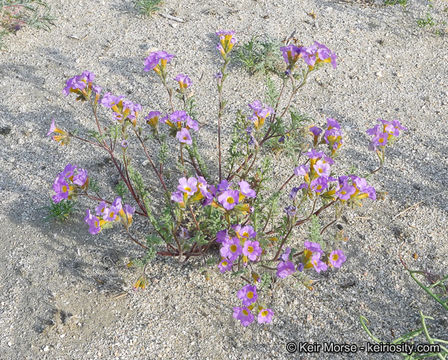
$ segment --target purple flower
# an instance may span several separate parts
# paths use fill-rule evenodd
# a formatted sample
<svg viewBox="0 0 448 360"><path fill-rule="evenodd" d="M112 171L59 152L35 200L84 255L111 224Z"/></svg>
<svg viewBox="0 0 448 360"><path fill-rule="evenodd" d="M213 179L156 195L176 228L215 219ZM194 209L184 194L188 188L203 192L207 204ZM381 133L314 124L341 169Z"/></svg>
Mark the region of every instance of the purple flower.
<svg viewBox="0 0 448 360"><path fill-rule="evenodd" d="M282 278L282 279L292 274L296 271L294 264L290 261L280 261L277 267L277 274L276 272L277 277Z"/></svg>
<svg viewBox="0 0 448 360"><path fill-rule="evenodd" d="M399 136L399 134L400 130L405 131L409 130L406 127L402 126L399 120L393 120L392 123L392 125L395 129L393 136Z"/></svg>
<svg viewBox="0 0 448 360"><path fill-rule="evenodd" d="M240 225L234 225L233 228L238 238L241 239L255 238L256 237L256 233L253 227L249 225L247 225L243 227Z"/></svg>
<svg viewBox="0 0 448 360"><path fill-rule="evenodd" d="M300 190L299 187L293 187L289 195L289 198L293 200L294 200L299 190Z"/></svg>
<svg viewBox="0 0 448 360"><path fill-rule="evenodd" d="M218 231L216 237L216 241L219 243L223 243L231 239L229 238L228 234L228 231L226 230L220 230L222 231Z"/></svg>
<svg viewBox="0 0 448 360"><path fill-rule="evenodd" d="M220 52L223 58L225 59L227 55L232 49L234 45L237 41L237 39L233 37L235 33L235 31L227 30L221 30L216 32L216 35L219 36L220 40L220 44L218 44L217 48Z"/></svg>
<svg viewBox="0 0 448 360"><path fill-rule="evenodd" d="M107 216L108 210L109 212L107 205L105 201L102 201L95 209L97 217L98 216L103 217L103 218Z"/></svg>
<svg viewBox="0 0 448 360"><path fill-rule="evenodd" d="M350 199L351 195L353 195L356 191L355 187L346 183L337 191L336 195L340 200L344 200L345 201L349 199Z"/></svg>
<svg viewBox="0 0 448 360"><path fill-rule="evenodd" d="M332 266L336 268L340 268L345 261L346 261L346 257L342 250L336 250L331 252L329 257L329 261Z"/></svg>
<svg viewBox="0 0 448 360"><path fill-rule="evenodd" d="M121 145L122 148L125 149L127 148L129 144L127 140L122 140L120 145Z"/></svg>
<svg viewBox="0 0 448 360"><path fill-rule="evenodd" d="M322 158L325 154L322 152L318 151L314 149L313 149L308 152L304 154L307 156L312 160L318 159Z"/></svg>
<svg viewBox="0 0 448 360"><path fill-rule="evenodd" d="M121 198L118 204L118 201L115 206L113 205L109 208L107 213L105 217L104 216L104 220L111 222L118 220L118 215L121 209L122 209L121 200Z"/></svg>
<svg viewBox="0 0 448 360"><path fill-rule="evenodd" d="M77 171L77 166L75 165L67 164L63 171L59 174L66 178L70 178L73 176L74 176L76 169Z"/></svg>
<svg viewBox="0 0 448 360"><path fill-rule="evenodd" d="M239 200L239 192L236 190L227 190L218 196L218 200L223 207L227 210L231 210L232 209L238 204Z"/></svg>
<svg viewBox="0 0 448 360"><path fill-rule="evenodd" d="M229 188L229 184L227 180L223 179L218 185L217 187L217 191L221 192L225 191Z"/></svg>
<svg viewBox="0 0 448 360"><path fill-rule="evenodd" d="M57 127L56 127L54 118L53 117L52 122L50 128L47 134L47 136L49 136L53 133L59 134L53 136L52 139L58 142L60 142L60 145L65 145L69 143L70 139L69 133L68 133L61 129Z"/></svg>
<svg viewBox="0 0 448 360"><path fill-rule="evenodd" d="M284 47L279 48L282 52L283 57L285 61L289 66L289 67L293 67L294 65L297 61L303 54L303 49L292 44L289 45Z"/></svg>
<svg viewBox="0 0 448 360"><path fill-rule="evenodd" d="M64 199L68 199L71 188L67 182L64 176L60 174L55 180L53 185L53 189L56 193L52 198L54 203L58 203L62 200Z"/></svg>
<svg viewBox="0 0 448 360"><path fill-rule="evenodd" d="M98 233L101 231L100 220L99 218L91 214L89 209L87 209L86 212L85 222L89 225L89 232L93 235Z"/></svg>
<svg viewBox="0 0 448 360"><path fill-rule="evenodd" d="M246 327L252 323L254 319L253 315L247 307L234 307L233 310L233 317L241 322L242 325Z"/></svg>
<svg viewBox="0 0 448 360"><path fill-rule="evenodd" d="M255 285L251 285L247 284L243 288L239 290L237 294L238 298L242 300L242 305L245 306L249 306L257 301L258 296L257 293L257 289Z"/></svg>
<svg viewBox="0 0 448 360"><path fill-rule="evenodd" d="M82 93L83 90L87 87L91 88L92 87L92 83L95 77L96 76L92 73L88 71L84 71L81 75L78 75L71 78L66 82L66 86L63 90L63 94L66 96L71 92L72 92L86 96L86 93Z"/></svg>
<svg viewBox="0 0 448 360"><path fill-rule="evenodd" d="M380 125L376 124L378 125L375 125L374 127L367 130L366 133L369 135L375 136L379 134L380 132L381 134L381 130Z"/></svg>
<svg viewBox="0 0 448 360"><path fill-rule="evenodd" d="M214 196L213 195L210 191L209 191L207 182L204 177L199 176L198 179L198 186L203 197L207 199L208 200L212 200Z"/></svg>
<svg viewBox="0 0 448 360"><path fill-rule="evenodd" d="M112 204L112 207L116 208L117 212L118 211L122 210L122 201L121 197L117 197Z"/></svg>
<svg viewBox="0 0 448 360"><path fill-rule="evenodd" d="M317 44L318 48L317 52L319 60L321 60L325 62L331 62L331 63L333 67L334 68L338 67L336 62L337 56L333 53L324 45L317 42L314 42Z"/></svg>
<svg viewBox="0 0 448 360"><path fill-rule="evenodd" d="M342 131L336 128L331 128L333 129L327 130L325 131L324 138L327 144L330 144L331 149L333 150L337 150L342 144Z"/></svg>
<svg viewBox="0 0 448 360"><path fill-rule="evenodd" d="M102 98L100 102L100 104L108 108L112 108L113 106L118 104L124 97L125 96L117 96L113 95L110 93L106 93Z"/></svg>
<svg viewBox="0 0 448 360"><path fill-rule="evenodd" d="M227 259L222 259L220 263L218 265L219 269L221 273L225 273L226 271L230 271L232 269L233 263Z"/></svg>
<svg viewBox="0 0 448 360"><path fill-rule="evenodd" d="M258 130L264 123L266 118L273 113L274 110L271 107L266 105L262 103L258 100L257 100L252 103L247 105L253 110L253 114L250 119L254 122L254 127Z"/></svg>
<svg viewBox="0 0 448 360"><path fill-rule="evenodd" d="M57 128L55 124L55 120L56 119L52 118L52 122L50 126L50 128L47 134L47 136L50 136Z"/></svg>
<svg viewBox="0 0 448 360"><path fill-rule="evenodd" d="M390 136L386 133L381 133L377 135L372 139L372 144L374 148L386 146L388 142L388 136Z"/></svg>
<svg viewBox="0 0 448 360"><path fill-rule="evenodd" d="M252 198L256 197L256 192L252 189L250 188L250 184L247 182L243 180L239 183L240 188L240 192L245 196Z"/></svg>
<svg viewBox="0 0 448 360"><path fill-rule="evenodd" d="M87 171L84 169L79 169L78 168L77 173L73 178L73 184L77 185L82 187L83 186L86 184L88 176L87 175Z"/></svg>
<svg viewBox="0 0 448 360"><path fill-rule="evenodd" d="M321 254L319 253L315 253L312 255L311 262L315 270L319 273L322 271L326 271L328 267L325 263L320 260L321 256Z"/></svg>
<svg viewBox="0 0 448 360"><path fill-rule="evenodd" d="M179 179L179 184L177 188L178 190L187 194L191 196L195 194L198 189L197 186L197 179L193 177L190 177L187 181L187 179L188 178L184 177Z"/></svg>
<svg viewBox="0 0 448 360"><path fill-rule="evenodd" d="M257 321L258 319L258 323L270 323L272 322L273 312L271 309L261 309L258 314Z"/></svg>
<svg viewBox="0 0 448 360"><path fill-rule="evenodd" d="M288 261L289 261L290 254L291 252L291 248L289 247L287 247L284 252L280 257L281 260L285 262Z"/></svg>
<svg viewBox="0 0 448 360"><path fill-rule="evenodd" d="M190 78L186 75L182 74L178 74L175 78L174 80L178 82L180 87L181 91L191 86L192 82Z"/></svg>
<svg viewBox="0 0 448 360"><path fill-rule="evenodd" d="M331 118L327 118L327 130L330 130L334 128L340 130L340 125L335 119Z"/></svg>
<svg viewBox="0 0 448 360"><path fill-rule="evenodd" d="M180 191L176 191L171 194L171 200L178 203L182 203L183 201L183 193Z"/></svg>
<svg viewBox="0 0 448 360"><path fill-rule="evenodd" d="M337 56L329 50L326 46L315 41L313 45L309 46L310 47L303 48L303 57L306 64L308 64L311 69L315 66L316 63L323 62L330 62L335 69L337 66L336 60Z"/></svg>
<svg viewBox="0 0 448 360"><path fill-rule="evenodd" d="M158 126L160 115L161 117L161 112L157 111L150 111L146 117L145 116L146 123L154 128Z"/></svg>
<svg viewBox="0 0 448 360"><path fill-rule="evenodd" d="M308 173L310 169L308 165L300 165L294 169L294 174L297 176L304 176Z"/></svg>
<svg viewBox="0 0 448 360"><path fill-rule="evenodd" d="M181 143L184 143L190 145L192 144L192 140L191 136L189 132L186 128L182 128L181 130L177 132L176 137Z"/></svg>
<svg viewBox="0 0 448 360"><path fill-rule="evenodd" d="M92 89L95 93L96 95L100 95L100 94L102 90L100 86L96 85L95 84L92 88Z"/></svg>
<svg viewBox="0 0 448 360"><path fill-rule="evenodd" d="M308 250L313 253L316 253L323 254L323 250L321 249L321 245L318 243L316 243L307 241L304 243L304 247Z"/></svg>
<svg viewBox="0 0 448 360"><path fill-rule="evenodd" d="M127 204L126 203L123 207L124 213L128 216L132 216L135 212L135 208Z"/></svg>
<svg viewBox="0 0 448 360"><path fill-rule="evenodd" d="M322 132L323 130L318 127L314 126L310 128L310 132L312 133L314 137L318 137Z"/></svg>
<svg viewBox="0 0 448 360"><path fill-rule="evenodd" d="M247 240L244 244L243 251L242 249L243 254L249 258L249 260L254 261L258 258L257 257L261 255L262 251L258 241L251 241Z"/></svg>
<svg viewBox="0 0 448 360"><path fill-rule="evenodd" d="M330 165L327 163L321 160L320 160L316 162L313 167L315 171L319 176L323 176L328 177L330 174Z"/></svg>
<svg viewBox="0 0 448 360"><path fill-rule="evenodd" d="M149 55L145 60L145 64L144 71L149 71L153 70L160 74L161 70L165 68L167 63L171 61L174 57L175 56L164 51L157 51L149 54Z"/></svg>
<svg viewBox="0 0 448 360"><path fill-rule="evenodd" d="M327 177L323 176L320 177L312 181L310 184L311 189L317 193L320 193L325 190L328 186L328 182Z"/></svg>
<svg viewBox="0 0 448 360"><path fill-rule="evenodd" d="M186 120L186 124L187 128L191 129L195 131L197 131L199 130L199 126L196 120L193 119L189 116L187 116Z"/></svg>
<svg viewBox="0 0 448 360"><path fill-rule="evenodd" d="M242 253L242 249L238 238L234 237L224 242L222 248L221 246L220 252L221 256L227 258L232 262L236 260L240 255Z"/></svg>
<svg viewBox="0 0 448 360"><path fill-rule="evenodd" d="M284 211L288 216L293 217L296 213L297 210L295 206L288 206L284 208Z"/></svg>

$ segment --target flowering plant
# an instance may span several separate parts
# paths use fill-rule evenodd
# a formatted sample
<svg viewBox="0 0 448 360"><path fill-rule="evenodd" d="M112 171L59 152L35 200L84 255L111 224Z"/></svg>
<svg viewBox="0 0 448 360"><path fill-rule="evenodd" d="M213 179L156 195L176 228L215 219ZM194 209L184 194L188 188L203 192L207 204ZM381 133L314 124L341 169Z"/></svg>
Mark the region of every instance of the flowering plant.
<svg viewBox="0 0 448 360"><path fill-rule="evenodd" d="M376 190L362 177L352 174L337 175L336 158L344 142L343 130L336 119L328 118L325 126L304 126L303 119L291 106L293 98L306 83L309 76L327 63L337 68L336 55L325 46L317 42L307 47L288 44L280 48L284 61L280 89L277 94L274 83L270 82L271 94L266 104L255 98L249 105L248 116L239 111L235 121L232 142L226 157L222 153L222 124L226 106L224 87L232 50L237 42L234 31L219 31L217 48L222 60L219 72L215 75L218 98L217 131L217 175L211 175L200 155L196 141L201 127L197 117L190 76L181 73L171 79L168 66L175 56L164 51L151 52L145 62L144 71L155 73L168 94L169 112L153 109L141 120L142 106L121 96L105 93L94 83L95 75L87 71L68 80L63 95L75 94L77 100L91 104L96 130L84 137L57 127L53 119L48 135L61 145L67 145L72 138L100 148L107 152L122 180L118 196L113 201L90 193L88 171L69 164L55 180L53 202L72 201L82 195L96 202L95 213L87 208L85 220L92 235L120 222L130 239L146 250L146 255L132 263L143 267L143 272L135 284L135 288L145 288L145 265L156 255L188 259L193 256L202 256L214 248L219 249L218 269L222 273L231 272L239 275L246 284L236 293L242 305L234 308L233 316L245 327L257 319L258 323L271 323L275 312L264 302L263 293L273 280L293 277L312 290L311 274L340 268L347 259L342 249L344 237L339 230L334 236L326 235L346 209L361 206L363 201L376 199ZM144 177L132 166L130 151L131 138L139 144L159 183L164 206L160 214L153 214L153 196L146 190ZM380 119L380 123L366 132L373 137L370 147L378 156L381 168L385 158L385 148L405 129L397 119L390 122ZM297 165L291 167L289 176L277 185L269 178L272 155L285 152ZM154 232L143 242L130 233L134 215L140 215L151 223ZM173 182L167 178L168 156L171 148L177 148L178 178ZM309 238L300 241L294 240L293 231L309 221L311 225ZM112 115L106 127L100 124L100 108L109 109ZM331 208L335 209L328 224L321 228L319 218ZM149 142L157 144L160 150L156 159ZM131 197L131 204L123 204L124 194ZM286 102L282 99L289 86L290 95ZM169 83L170 79L178 83L175 91ZM285 201L282 211L278 211L280 200Z"/></svg>

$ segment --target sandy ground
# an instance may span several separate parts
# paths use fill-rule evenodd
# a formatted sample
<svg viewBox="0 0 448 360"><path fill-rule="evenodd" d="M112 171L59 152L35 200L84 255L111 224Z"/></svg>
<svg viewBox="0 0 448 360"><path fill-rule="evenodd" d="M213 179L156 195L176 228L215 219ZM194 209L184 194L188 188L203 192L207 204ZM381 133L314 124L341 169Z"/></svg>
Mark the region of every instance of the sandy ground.
<svg viewBox="0 0 448 360"><path fill-rule="evenodd" d="M313 0L237 1L196 1L166 0L163 10L185 20L184 24L158 16L149 19L138 15L130 1L49 1L57 20L51 33L27 28L6 39L9 50L0 54L0 143L2 149L0 167L0 359L238 359L242 358L319 359L396 359L398 354L288 354L285 346L288 341L348 343L362 345L369 340L359 324L358 315L365 314L377 336L387 341L416 326L419 308L427 314L441 314L441 309L426 298L400 265L399 253L412 268L428 269L437 274L448 272L447 193L436 195L447 188L448 152L446 130L448 110L448 43L444 25L438 35L433 28L419 28L415 22L428 11L426 3L411 1L405 12L400 6L386 7L376 3ZM143 72L143 62L150 49L157 48L176 54L171 73L186 72L193 79L201 121L216 124L216 91L213 80L219 58L215 50L215 30L234 29L242 42L256 34L281 39L296 29L298 38L306 45L317 39L339 54L339 68L320 71L304 89L293 105L322 124L327 116L336 118L348 134L341 162L356 164L363 172L375 167L375 158L367 149L366 131L378 118L399 119L409 130L392 149L384 171L372 180L374 186L387 193L386 200L367 202L361 209L349 212L343 225L350 240L345 249L349 258L343 269L323 275L312 293L288 280L280 283L269 302L276 313L273 325L242 327L232 317L231 308L240 304L235 293L242 284L212 268L206 281L201 262L182 264L172 259L158 259L147 268L150 281L147 291L132 291L132 283L138 273L125 267L128 260L142 253L120 232L107 231L92 237L83 222L84 208L95 204L86 202L66 225L42 222L54 177L69 162L81 165L110 185L112 170L103 155L81 144L62 149L45 136L53 116L63 129L93 129L92 120L78 103L61 95L65 80L87 69L96 73L98 83L107 90L143 104L145 110L166 109L164 92L153 76ZM264 96L263 77L251 77L235 65L228 83L227 125L239 107L245 111L247 103ZM205 127L201 139L210 165L215 157L215 126ZM431 327L441 338L448 338L448 319L445 313ZM446 1L434 0L433 17L438 21L447 20ZM291 167L277 163L279 180L290 173ZM147 228L138 221L134 229L142 236ZM403 209L422 200L416 207L396 217ZM155 182L148 168L145 174L151 187ZM304 241L303 234L297 232L295 242ZM316 19L306 14L314 10Z"/></svg>

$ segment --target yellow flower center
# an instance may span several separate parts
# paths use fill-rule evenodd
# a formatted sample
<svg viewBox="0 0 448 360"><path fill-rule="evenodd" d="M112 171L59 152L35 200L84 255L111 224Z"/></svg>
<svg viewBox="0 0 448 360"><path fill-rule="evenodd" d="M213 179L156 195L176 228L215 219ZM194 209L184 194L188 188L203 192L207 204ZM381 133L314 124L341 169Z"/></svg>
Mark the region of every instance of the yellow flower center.
<svg viewBox="0 0 448 360"><path fill-rule="evenodd" d="M249 291L247 294L247 298L250 299L252 299L254 296L253 292Z"/></svg>
<svg viewBox="0 0 448 360"><path fill-rule="evenodd" d="M255 250L254 249L252 246L248 246L248 252L251 253Z"/></svg>
<svg viewBox="0 0 448 360"><path fill-rule="evenodd" d="M248 232L245 232L241 235L244 237L248 238L249 236Z"/></svg>
<svg viewBox="0 0 448 360"><path fill-rule="evenodd" d="M339 259L339 255L337 254L333 254L332 259L333 261L337 261Z"/></svg>
<svg viewBox="0 0 448 360"><path fill-rule="evenodd" d="M247 310L243 309L245 310L242 311L243 315L247 316L248 314Z"/></svg>
<svg viewBox="0 0 448 360"><path fill-rule="evenodd" d="M227 261L223 261L222 264L222 266L227 266L228 264L228 262Z"/></svg>
<svg viewBox="0 0 448 360"><path fill-rule="evenodd" d="M191 188L187 186L183 188L185 189L184 190L188 192L191 192Z"/></svg>
<svg viewBox="0 0 448 360"><path fill-rule="evenodd" d="M230 246L231 253L232 252L236 252L237 250L237 245L234 244Z"/></svg>
<svg viewBox="0 0 448 360"><path fill-rule="evenodd" d="M67 192L67 186L63 185L62 187L62 191L65 192Z"/></svg>
<svg viewBox="0 0 448 360"><path fill-rule="evenodd" d="M115 214L112 210L109 215L112 219L115 215Z"/></svg>
<svg viewBox="0 0 448 360"><path fill-rule="evenodd" d="M267 310L263 310L261 313L262 316L265 317L268 315L268 311Z"/></svg>
<svg viewBox="0 0 448 360"><path fill-rule="evenodd" d="M233 198L234 197L229 197L226 199L229 204L233 204L235 202Z"/></svg>

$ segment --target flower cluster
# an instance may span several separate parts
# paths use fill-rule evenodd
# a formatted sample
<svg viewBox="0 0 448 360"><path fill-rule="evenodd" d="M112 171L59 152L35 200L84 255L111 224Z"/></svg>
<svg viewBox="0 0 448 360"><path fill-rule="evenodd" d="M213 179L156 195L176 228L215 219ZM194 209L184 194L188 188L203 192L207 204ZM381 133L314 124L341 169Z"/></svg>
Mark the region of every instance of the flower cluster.
<svg viewBox="0 0 448 360"><path fill-rule="evenodd" d="M165 72L167 63L171 61L175 56L164 51L157 51L155 52L151 52L145 60L145 64L144 71L149 71L153 70L163 79L165 79Z"/></svg>
<svg viewBox="0 0 448 360"><path fill-rule="evenodd" d="M66 97L70 93L74 93L78 95L77 100L81 100L84 101L88 99L92 93L92 90L95 95L96 101L97 103L101 89L99 86L93 85L93 81L95 77L93 73L86 70L80 75L75 76L67 80L65 88L63 89L63 93Z"/></svg>
<svg viewBox="0 0 448 360"><path fill-rule="evenodd" d="M313 149L305 154L309 159L309 165L302 165L295 168L294 172L296 176L303 176L304 181L299 187L295 187L291 190L290 197L293 200L296 196L298 191L302 189L307 195L311 197L315 194L323 198L335 201L338 199L343 202L349 200L360 200L368 197L373 200L376 200L376 193L374 188L368 185L366 179L354 175L344 176L340 176L336 179L330 175L331 171L331 167L334 163L334 160L323 153Z"/></svg>
<svg viewBox="0 0 448 360"><path fill-rule="evenodd" d="M161 118L159 122L169 125L172 129L176 130L176 137L180 142L188 145L192 145L192 138L189 130L199 131L199 126L196 120L192 119L186 112L182 110L183 111L175 111L172 113ZM156 116L160 116L160 113L152 112L148 116L152 116L153 121Z"/></svg>
<svg viewBox="0 0 448 360"><path fill-rule="evenodd" d="M251 324L254 320L254 316L251 311L256 308L258 313L257 318L258 323L271 323L273 315L273 310L260 306L255 306L258 299L257 290L256 286L248 284L237 292L238 298L242 300L242 307L234 307L233 310L234 311L233 316L236 319L240 321L243 326L247 326Z"/></svg>
<svg viewBox="0 0 448 360"><path fill-rule="evenodd" d="M238 225L233 225L231 230L234 236L230 236L228 230L223 230L218 232L216 241L222 244L220 251L222 258L218 266L221 272L223 273L232 269L233 264L239 259L240 255L242 255L243 264L246 265L250 261L255 262L261 255L263 250L260 246L259 242L255 240L256 234L252 226L248 225L244 226Z"/></svg>
<svg viewBox="0 0 448 360"><path fill-rule="evenodd" d="M98 234L105 226L115 222L119 221L128 229L132 222L132 217L135 211L135 209L131 206L126 204L122 206L122 201L121 197L117 197L111 205L112 206L108 206L104 200L95 208L96 216L91 213L89 208L86 211L86 216L84 220L89 226L89 232L92 234Z"/></svg>
<svg viewBox="0 0 448 360"><path fill-rule="evenodd" d="M113 116L119 123L123 123L127 118L136 127L136 120L138 113L142 110L142 106L140 104L134 103L128 100L124 99L124 96L115 96L110 93L106 93L101 100L100 104L113 110Z"/></svg>
<svg viewBox="0 0 448 360"><path fill-rule="evenodd" d="M290 247L286 248L284 253L280 257L277 267L277 277L282 278L283 279L297 271L301 272L305 269L314 268L316 272L326 271L330 265L335 268L340 268L346 260L346 257L342 250L335 250L328 254L323 251L320 244L307 241L304 244L305 249L302 254L298 259L299 261L296 266L292 260Z"/></svg>
<svg viewBox="0 0 448 360"><path fill-rule="evenodd" d="M258 100L257 100L252 103L248 104L248 106L252 109L253 113L251 117L249 118L253 123L256 130L259 130L263 125L267 117L271 115L271 113L272 115L274 110L269 106L262 103Z"/></svg>
<svg viewBox="0 0 448 360"><path fill-rule="evenodd" d="M338 66L336 62L337 56L330 50L324 45L319 43L315 40L314 44L307 47L299 47L292 44L279 48L282 52L283 57L289 69L293 69L295 66L299 58L303 58L305 63L309 66L309 70L313 70L317 64L322 63L331 63L334 69Z"/></svg>
<svg viewBox="0 0 448 360"><path fill-rule="evenodd" d="M78 189L86 189L88 186L88 177L86 169L82 169L75 165L68 164L62 172L58 174L55 180L53 185L53 189L56 194L52 198L54 203L58 203L64 199L72 200L72 195L76 194Z"/></svg>
<svg viewBox="0 0 448 360"><path fill-rule="evenodd" d="M325 143L328 144L332 157L340 147L341 147L343 143L342 136L343 135L339 124L336 120L331 118L327 118L327 126L325 132L320 128L316 126L313 126L310 128L310 132L313 136L313 144L314 146ZM323 133L322 139L320 139L320 135Z"/></svg>
<svg viewBox="0 0 448 360"><path fill-rule="evenodd" d="M215 33L217 34L215 35L219 36L220 40L220 44L217 45L217 48L219 51L224 60L226 60L228 55L237 41L238 40L234 37L235 31L232 31L222 30Z"/></svg>
<svg viewBox="0 0 448 360"><path fill-rule="evenodd" d="M376 125L372 128L367 130L367 134L372 135L373 137L369 147L370 150L374 151L383 150L388 143L396 137L400 136L400 131L406 131L407 129L401 125L401 124L398 120L394 120L391 122L381 119L377 120L381 123Z"/></svg>
<svg viewBox="0 0 448 360"><path fill-rule="evenodd" d="M240 189L236 190L231 189L227 180L222 180L220 184L216 187L207 183L207 182L202 176L197 177L183 178L179 179L178 191L173 192L170 199L178 203L184 208L190 198L192 202L202 200L202 205L205 206L210 205L223 211L229 211L234 210L243 213L249 213L250 209L249 204L242 202L246 198L254 198L256 193L245 180L239 183Z"/></svg>

